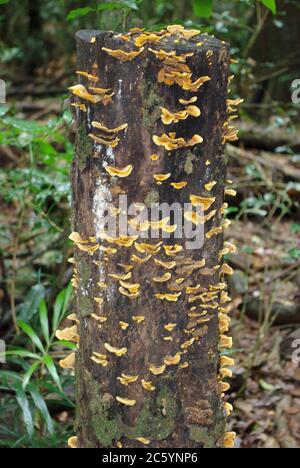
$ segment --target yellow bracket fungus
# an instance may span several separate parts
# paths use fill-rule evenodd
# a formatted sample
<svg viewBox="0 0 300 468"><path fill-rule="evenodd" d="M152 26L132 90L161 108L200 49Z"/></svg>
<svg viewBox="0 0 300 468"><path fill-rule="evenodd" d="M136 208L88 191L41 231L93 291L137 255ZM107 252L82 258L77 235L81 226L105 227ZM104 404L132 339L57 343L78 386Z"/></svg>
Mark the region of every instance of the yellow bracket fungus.
<svg viewBox="0 0 300 468"><path fill-rule="evenodd" d="M144 48L143 47L136 51L127 52L122 50L114 50L103 47L102 50L106 52L111 56L122 61L130 61L136 58L140 55L141 55L144 50Z"/></svg>
<svg viewBox="0 0 300 468"><path fill-rule="evenodd" d="M121 140L119 138L111 139L107 139L97 136L93 134L88 134L89 138L90 138L97 143L102 145L109 146L112 148L116 148Z"/></svg>
<svg viewBox="0 0 300 468"><path fill-rule="evenodd" d="M212 181L212 182L205 184L205 186L204 186L206 191L211 192L211 191L215 186L216 184L217 186L217 182L216 181Z"/></svg>
<svg viewBox="0 0 300 468"><path fill-rule="evenodd" d="M234 270L226 263L224 263L221 268L221 274L233 275L234 274Z"/></svg>
<svg viewBox="0 0 300 468"><path fill-rule="evenodd" d="M121 357L127 354L128 349L126 347L120 348L118 348L114 347L107 343L105 343L104 348L109 352L116 355L117 357Z"/></svg>
<svg viewBox="0 0 300 468"><path fill-rule="evenodd" d="M123 373L122 373L121 377L119 377L116 379L120 381L122 385L127 386L131 384L136 382L137 381L139 377L137 376L133 376L127 375Z"/></svg>
<svg viewBox="0 0 300 468"><path fill-rule="evenodd" d="M117 133L128 128L128 124L127 123L123 124L118 127L110 129L98 122L94 121L92 123L93 128L95 128L104 132L105 133L111 133L109 134Z"/></svg>
<svg viewBox="0 0 300 468"><path fill-rule="evenodd" d="M140 258L140 257L136 255L132 255L131 260L136 263L143 264L150 260L152 257L152 255L149 255L143 258Z"/></svg>
<svg viewBox="0 0 300 468"><path fill-rule="evenodd" d="M131 279L132 275L132 273L130 272L126 274L109 274L108 276L119 281L127 281Z"/></svg>
<svg viewBox="0 0 300 468"><path fill-rule="evenodd" d="M121 321L120 320L119 324L122 330L127 330L129 328L129 324L125 322Z"/></svg>
<svg viewBox="0 0 300 468"><path fill-rule="evenodd" d="M154 179L158 182L163 182L167 180L171 177L171 173L166 173L168 174L156 174L154 175Z"/></svg>
<svg viewBox="0 0 300 468"><path fill-rule="evenodd" d="M88 73L84 71L76 71L76 74L79 76L81 76L89 80L90 81L92 81L96 83L99 81L99 78L96 76Z"/></svg>
<svg viewBox="0 0 300 468"><path fill-rule="evenodd" d="M94 104L101 102L102 98L102 97L95 95L93 95L87 91L86 87L82 85L78 84L69 88L69 89L72 93L74 95L82 99L84 99Z"/></svg>
<svg viewBox="0 0 300 468"><path fill-rule="evenodd" d="M226 448L230 449L234 448L235 444L236 434L235 432L227 432L225 435L223 447Z"/></svg>
<svg viewBox="0 0 300 468"><path fill-rule="evenodd" d="M203 138L199 135L195 135L194 137L187 141L183 138L176 138L176 133L169 133L169 135L165 134L164 134L160 136L154 135L153 138L154 143L158 146L162 146L168 151L176 150L181 148L194 146L203 142Z"/></svg>
<svg viewBox="0 0 300 468"><path fill-rule="evenodd" d="M134 316L133 315L132 320L138 323L139 324L145 322L145 317L143 316Z"/></svg>
<svg viewBox="0 0 300 468"><path fill-rule="evenodd" d="M176 51L167 52L163 50L154 50L149 48L148 50L154 54L159 60L163 60L170 59L175 61L176 62L181 63L185 63L187 58L191 57L195 54L193 53L183 54L179 56L177 54L176 56Z"/></svg>
<svg viewBox="0 0 300 468"><path fill-rule="evenodd" d="M130 399L124 398L117 396L116 399L118 402L126 406L135 406L136 404L136 400L132 400Z"/></svg>
<svg viewBox="0 0 300 468"><path fill-rule="evenodd" d="M176 356L166 356L164 359L164 364L167 366L171 366L179 364L181 360L181 355L179 354L174 355Z"/></svg>
<svg viewBox="0 0 300 468"><path fill-rule="evenodd" d="M120 293L124 296L130 299L135 299L139 297L139 292L133 293L131 293L127 291L122 287L120 287L119 290Z"/></svg>
<svg viewBox="0 0 300 468"><path fill-rule="evenodd" d="M175 244L177 245L169 245L163 246L163 250L164 249L167 256L171 256L171 257L175 256L184 249L183 248L183 247L179 245Z"/></svg>
<svg viewBox="0 0 300 468"><path fill-rule="evenodd" d="M181 347L183 349L187 349L193 345L195 341L195 338L192 338L192 339L182 344Z"/></svg>
<svg viewBox="0 0 300 468"><path fill-rule="evenodd" d="M72 327L66 328L62 330L57 330L55 336L59 339L57 340L71 341L77 343L79 342L78 328L76 324Z"/></svg>
<svg viewBox="0 0 300 468"><path fill-rule="evenodd" d="M169 125L173 123L178 123L179 121L186 120L189 116L198 117L202 114L199 108L195 106L189 105L185 110L176 112L172 112L165 108L161 108L162 112L161 120L165 125Z"/></svg>
<svg viewBox="0 0 300 468"><path fill-rule="evenodd" d="M231 337L227 337L226 335L221 335L220 338L220 345L219 343L220 348L231 349L233 345L233 341Z"/></svg>
<svg viewBox="0 0 300 468"><path fill-rule="evenodd" d="M142 33L140 36L135 39L135 44L138 48L142 47L146 44L154 44L158 42L162 39L162 37L155 34L150 34Z"/></svg>
<svg viewBox="0 0 300 468"><path fill-rule="evenodd" d="M164 326L164 327L167 331L171 332L172 331L177 327L177 323L170 323Z"/></svg>
<svg viewBox="0 0 300 468"><path fill-rule="evenodd" d="M171 273L168 272L163 275L159 277L153 277L153 281L157 283L164 283L170 280L172 276Z"/></svg>
<svg viewBox="0 0 300 468"><path fill-rule="evenodd" d="M215 197L207 198L199 196L194 195L190 195L190 201L193 206L202 206L205 212L206 211L212 206L216 199Z"/></svg>
<svg viewBox="0 0 300 468"><path fill-rule="evenodd" d="M177 190L180 190L184 188L188 185L188 182L184 181L182 182L176 182L178 183L174 182L170 184L170 185Z"/></svg>
<svg viewBox="0 0 300 468"><path fill-rule="evenodd" d="M150 440L143 437L139 437L135 439L137 441L144 445L149 445L151 441Z"/></svg>
<svg viewBox="0 0 300 468"><path fill-rule="evenodd" d="M198 98L196 95L195 97L193 97L189 100L179 99L179 103L183 105L189 105L194 103L197 102Z"/></svg>
<svg viewBox="0 0 300 468"><path fill-rule="evenodd" d="M108 359L106 355L103 355L99 353L95 352L93 352L93 356L91 356L91 360L95 363L103 367L107 367L108 365Z"/></svg>
<svg viewBox="0 0 300 468"><path fill-rule="evenodd" d="M158 367L154 365L150 365L149 369L152 374L155 375L159 375L163 374L166 370L166 365L161 365L163 366Z"/></svg>
<svg viewBox="0 0 300 468"><path fill-rule="evenodd" d="M105 169L106 171L109 175L121 178L125 178L131 175L131 174L133 170L133 166L131 165L129 165L124 168L115 168L110 166L106 166Z"/></svg>
<svg viewBox="0 0 300 468"><path fill-rule="evenodd" d="M69 438L68 441L68 446L72 449L77 449L78 439L75 435L74 437Z"/></svg>
<svg viewBox="0 0 300 468"><path fill-rule="evenodd" d="M91 313L91 317L97 321L99 321L101 323L105 323L108 319L108 318L103 316L99 316L93 313L92 315Z"/></svg>
<svg viewBox="0 0 300 468"><path fill-rule="evenodd" d="M155 294L155 297L160 300L171 302L177 302L179 298L182 294L183 293L171 294L165 293L167 294Z"/></svg>
<svg viewBox="0 0 300 468"><path fill-rule="evenodd" d="M75 365L75 361L76 355L75 353L72 353L64 359L59 362L60 367L64 369L74 369Z"/></svg>
<svg viewBox="0 0 300 468"><path fill-rule="evenodd" d="M155 392L156 387L153 385L151 381L147 381L143 379L141 382L142 385L145 390L153 392L154 390Z"/></svg>

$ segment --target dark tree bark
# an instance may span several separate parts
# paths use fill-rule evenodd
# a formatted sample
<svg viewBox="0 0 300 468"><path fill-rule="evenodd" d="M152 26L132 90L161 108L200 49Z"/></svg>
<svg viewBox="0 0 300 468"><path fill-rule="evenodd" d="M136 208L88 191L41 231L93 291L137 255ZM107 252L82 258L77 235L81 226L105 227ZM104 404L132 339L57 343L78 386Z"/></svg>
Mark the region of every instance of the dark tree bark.
<svg viewBox="0 0 300 468"><path fill-rule="evenodd" d="M140 54L132 60L114 58L106 49L136 51L134 41L140 34L130 35L127 41L109 32L82 31L77 34L78 70L95 75L99 80L80 74L80 81L86 88L95 87L111 89L114 94L106 105L76 97L77 149L73 167L73 197L75 254L76 268L74 282L77 292L75 303L79 324L80 345L76 361L78 418L77 423L78 447L197 447L219 447L224 441L226 414L221 396L225 386L220 381L220 345L220 315L228 305L222 282L226 268L222 268L224 217L224 190L227 162L224 156L224 127L227 117L226 101L230 59L226 45L207 35L197 35L188 39L183 32L175 31L155 44L146 43ZM150 208L151 203L189 203L191 194L207 198L208 205L204 247L197 250L186 250L186 239L162 239L163 243L151 257L148 251L141 253L141 243L157 244L160 240L138 240L128 247L100 239L105 203L110 201L117 207L119 194L128 195L128 204L143 203ZM191 54L184 60L193 76L186 79L188 90L177 84L158 83L158 73L169 63L178 61L157 56L148 49L176 51L176 55ZM193 97L199 98L191 105L200 107L201 115L165 125L161 119L162 107L174 112L186 110L189 105L178 103L179 98L188 101ZM173 132L191 145L170 151L154 142L153 137ZM106 168L123 169L132 166L132 171L126 178L111 177ZM97 129L91 122L97 122L110 130L127 123L128 127L115 133ZM91 135L111 142L113 137L121 138L116 147L95 141ZM210 80L195 88L191 83L204 76L210 76ZM175 244L182 250L172 256L165 246ZM170 178L158 184L154 177L158 174L171 174ZM175 188L171 183L188 182L182 189ZM161 284L152 279L158 277L171 278ZM202 144L190 139L201 134ZM148 261L138 264L135 255ZM124 276L129 272L128 279L120 280L116 275Z"/></svg>

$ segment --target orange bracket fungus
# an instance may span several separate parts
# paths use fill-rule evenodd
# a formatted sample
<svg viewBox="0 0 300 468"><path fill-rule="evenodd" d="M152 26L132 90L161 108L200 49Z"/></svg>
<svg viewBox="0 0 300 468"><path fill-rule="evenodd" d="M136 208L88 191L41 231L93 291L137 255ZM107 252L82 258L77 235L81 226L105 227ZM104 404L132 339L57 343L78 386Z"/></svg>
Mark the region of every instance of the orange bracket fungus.
<svg viewBox="0 0 300 468"><path fill-rule="evenodd" d="M234 362L228 355L233 343L229 333L231 304L225 277L234 273L226 257L236 251L236 247L223 239L230 222L225 219L228 205L223 198L237 194L226 177L227 160L224 154L224 143L238 139L233 123L242 100L228 98L228 86L232 79L231 62L228 45L212 36L178 25L172 25L153 33L138 27L122 33L86 31L77 32L78 62L75 85L70 88L77 131L76 153L72 167L73 231L70 237L75 250L69 264L74 268L72 282L75 290L74 311L69 317L73 326L57 331L57 339L75 342L75 350L59 362L66 372L75 368L77 383L77 414L76 435L67 442L71 448L176 448L230 448L234 446L235 432L227 432L227 419L234 409L225 399Z"/></svg>

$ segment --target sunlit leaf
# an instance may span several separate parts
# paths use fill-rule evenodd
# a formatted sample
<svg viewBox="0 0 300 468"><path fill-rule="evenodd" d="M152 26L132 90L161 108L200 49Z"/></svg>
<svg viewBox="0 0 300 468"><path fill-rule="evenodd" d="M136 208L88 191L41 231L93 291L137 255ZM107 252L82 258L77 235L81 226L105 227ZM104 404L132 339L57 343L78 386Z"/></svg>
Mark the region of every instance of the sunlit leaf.
<svg viewBox="0 0 300 468"><path fill-rule="evenodd" d="M87 14L97 11L93 8L89 7L85 7L81 8L75 9L70 12L67 17L67 20L72 20L89 15Z"/></svg>
<svg viewBox="0 0 300 468"><path fill-rule="evenodd" d="M48 313L46 304L44 300L43 300L40 305L39 308L39 312L40 322L43 334L45 339L48 344L50 339L49 332L49 328Z"/></svg>
<svg viewBox="0 0 300 468"><path fill-rule="evenodd" d="M59 390L62 390L60 379L55 365L53 360L50 355L45 355L43 359L43 361L47 368L50 374L57 386L58 386Z"/></svg>
<svg viewBox="0 0 300 468"><path fill-rule="evenodd" d="M45 352L44 346L43 345L40 339L37 335L35 331L30 327L31 326L27 324L23 321L21 319L18 323L20 327L29 337L34 345L43 353Z"/></svg>
<svg viewBox="0 0 300 468"><path fill-rule="evenodd" d="M213 5L213 0L193 0L193 6L194 14L199 17L203 17L208 18L212 15Z"/></svg>
<svg viewBox="0 0 300 468"><path fill-rule="evenodd" d="M265 6L273 12L273 14L276 14L277 10L276 0L260 0Z"/></svg>

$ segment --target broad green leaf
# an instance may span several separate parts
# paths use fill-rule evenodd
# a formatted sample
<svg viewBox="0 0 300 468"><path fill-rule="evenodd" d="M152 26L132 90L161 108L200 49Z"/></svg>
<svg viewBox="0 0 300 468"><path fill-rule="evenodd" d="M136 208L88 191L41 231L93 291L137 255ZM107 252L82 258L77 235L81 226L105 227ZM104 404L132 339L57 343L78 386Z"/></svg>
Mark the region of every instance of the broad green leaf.
<svg viewBox="0 0 300 468"><path fill-rule="evenodd" d="M49 328L48 313L46 304L44 300L43 300L40 305L39 308L39 312L40 322L43 334L45 339L48 344L50 340L49 332Z"/></svg>
<svg viewBox="0 0 300 468"><path fill-rule="evenodd" d="M52 324L53 328L53 333L55 333L68 308L69 303L72 295L73 290L71 284L70 284L67 289L61 291L57 297L54 307L53 322Z"/></svg>
<svg viewBox="0 0 300 468"><path fill-rule="evenodd" d="M57 341L53 342L51 348L54 346L59 346L70 349L71 350L76 350L77 348L76 344L63 340L59 340L61 341Z"/></svg>
<svg viewBox="0 0 300 468"><path fill-rule="evenodd" d="M39 361L32 364L32 365L27 371L24 375L23 380L22 386L24 390L25 390L33 374L34 374L41 364L41 362Z"/></svg>
<svg viewBox="0 0 300 468"><path fill-rule="evenodd" d="M45 355L43 359L44 363L46 366L51 376L58 387L61 392L62 390L62 388L59 376L55 365L53 360L50 355Z"/></svg>
<svg viewBox="0 0 300 468"><path fill-rule="evenodd" d="M68 15L67 18L68 22L70 20L78 19L77 18L86 16L87 14L97 11L93 8L89 7L82 7L84 8L80 8L72 10Z"/></svg>
<svg viewBox="0 0 300 468"><path fill-rule="evenodd" d="M273 14L276 14L277 10L276 0L260 0L267 8L271 10Z"/></svg>
<svg viewBox="0 0 300 468"><path fill-rule="evenodd" d="M115 10L123 8L123 4L122 6L121 2L108 2L106 3L102 3L98 5L97 10L100 11L111 10Z"/></svg>
<svg viewBox="0 0 300 468"><path fill-rule="evenodd" d="M21 308L19 312L19 318L27 322L30 321L33 316L37 313L39 306L41 302L45 297L45 287L41 284L34 285L26 296Z"/></svg>
<svg viewBox="0 0 300 468"><path fill-rule="evenodd" d="M34 359L41 359L41 356L35 353L30 352L25 349L21 348L11 348L6 352L6 356L18 356L23 358Z"/></svg>
<svg viewBox="0 0 300 468"><path fill-rule="evenodd" d="M20 383L16 382L14 386L14 389L16 393L16 398L19 406L22 412L22 416L24 424L26 428L26 430L30 436L33 436L34 432L34 425L29 403L25 392Z"/></svg>
<svg viewBox="0 0 300 468"><path fill-rule="evenodd" d="M0 5L1 5L9 3L10 0L0 0Z"/></svg>
<svg viewBox="0 0 300 468"><path fill-rule="evenodd" d="M193 6L194 14L199 17L203 17L208 18L212 15L213 5L213 0L193 0Z"/></svg>
<svg viewBox="0 0 300 468"><path fill-rule="evenodd" d="M138 10L138 6L136 1L134 0L120 0L120 3L124 6L133 10Z"/></svg>
<svg viewBox="0 0 300 468"><path fill-rule="evenodd" d="M40 412L46 424L48 432L53 435L54 431L53 422L46 404L37 387L31 384L28 388L34 403L36 407Z"/></svg>
<svg viewBox="0 0 300 468"><path fill-rule="evenodd" d="M30 338L33 344L43 353L45 353L45 350L43 345L40 339L37 335L35 331L30 327L31 326L27 324L23 321L21 319L18 323L20 327Z"/></svg>

